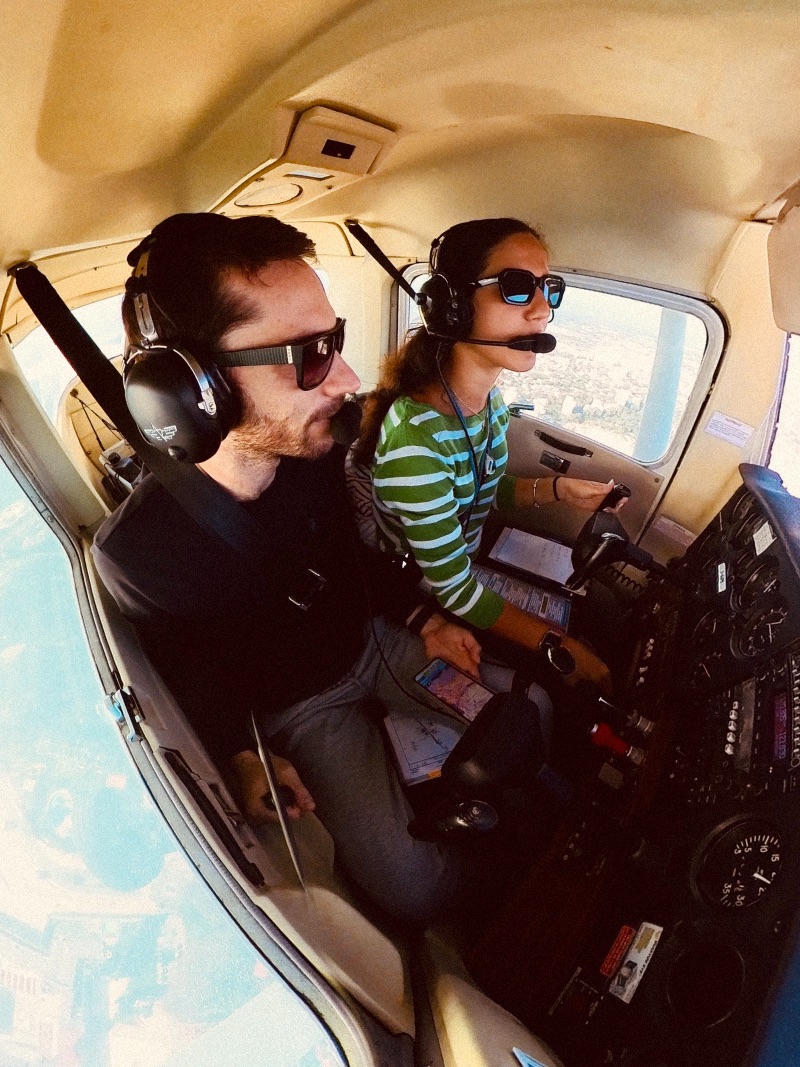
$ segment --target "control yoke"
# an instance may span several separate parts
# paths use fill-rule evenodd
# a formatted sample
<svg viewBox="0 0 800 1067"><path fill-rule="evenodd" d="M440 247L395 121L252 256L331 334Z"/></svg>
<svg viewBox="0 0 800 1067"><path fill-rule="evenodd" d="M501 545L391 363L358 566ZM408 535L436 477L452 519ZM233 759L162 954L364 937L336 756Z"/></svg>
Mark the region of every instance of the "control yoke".
<svg viewBox="0 0 800 1067"><path fill-rule="evenodd" d="M655 561L651 554L632 544L626 531L615 513L597 509L591 516L579 533L572 550L571 559L574 571L564 584L567 589L576 590L580 588L603 567L616 562L629 563L638 569L665 575L666 569Z"/></svg>

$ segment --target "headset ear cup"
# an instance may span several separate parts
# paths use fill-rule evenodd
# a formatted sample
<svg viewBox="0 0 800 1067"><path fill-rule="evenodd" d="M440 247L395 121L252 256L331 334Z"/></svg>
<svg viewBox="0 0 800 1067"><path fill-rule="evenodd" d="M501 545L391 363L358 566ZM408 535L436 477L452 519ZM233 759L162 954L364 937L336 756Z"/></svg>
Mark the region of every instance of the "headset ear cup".
<svg viewBox="0 0 800 1067"><path fill-rule="evenodd" d="M223 373L216 364L209 362L203 364L205 370L211 380L217 407L217 416L220 426L220 440L224 439L228 432L239 423L241 416L240 404L237 396L232 390Z"/></svg>
<svg viewBox="0 0 800 1067"><path fill-rule="evenodd" d="M420 313L427 331L434 336L457 340L468 337L472 319L472 307L470 298L452 287L444 275L435 273L420 287L420 293L426 298L425 303L420 305Z"/></svg>
<svg viewBox="0 0 800 1067"><path fill-rule="evenodd" d="M207 367L179 349L168 345L133 352L124 374L125 397L128 407L144 438L157 449L174 457L195 463L208 459L217 451L222 441L235 422L237 403L216 366ZM197 370L209 387L204 394L199 383Z"/></svg>

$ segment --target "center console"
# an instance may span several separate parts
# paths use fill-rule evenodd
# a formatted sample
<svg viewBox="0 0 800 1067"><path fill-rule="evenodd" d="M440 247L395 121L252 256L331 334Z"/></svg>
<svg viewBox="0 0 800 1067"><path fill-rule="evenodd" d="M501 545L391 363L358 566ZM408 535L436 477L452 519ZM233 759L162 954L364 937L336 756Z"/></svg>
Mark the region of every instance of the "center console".
<svg viewBox="0 0 800 1067"><path fill-rule="evenodd" d="M626 633L632 649L616 700L622 721L656 723L647 736L632 729L628 741L646 756L636 764L614 754L598 766L579 802L562 823L549 850L476 944L471 968L486 990L550 1043L569 1067L707 1067L736 1067L763 1062L786 1006L785 981L795 962L795 923L800 903L800 503L785 492L776 474L743 464L743 485L665 578L652 582L631 610Z"/></svg>

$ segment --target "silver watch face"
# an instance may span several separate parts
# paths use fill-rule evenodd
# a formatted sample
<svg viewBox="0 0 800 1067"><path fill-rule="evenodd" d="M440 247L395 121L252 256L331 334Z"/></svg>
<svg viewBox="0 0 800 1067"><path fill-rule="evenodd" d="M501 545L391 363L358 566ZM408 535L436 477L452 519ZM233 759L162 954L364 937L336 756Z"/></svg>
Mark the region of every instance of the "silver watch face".
<svg viewBox="0 0 800 1067"><path fill-rule="evenodd" d="M548 644L545 650L549 663L562 675L569 675L575 670L575 660L571 653L560 644Z"/></svg>

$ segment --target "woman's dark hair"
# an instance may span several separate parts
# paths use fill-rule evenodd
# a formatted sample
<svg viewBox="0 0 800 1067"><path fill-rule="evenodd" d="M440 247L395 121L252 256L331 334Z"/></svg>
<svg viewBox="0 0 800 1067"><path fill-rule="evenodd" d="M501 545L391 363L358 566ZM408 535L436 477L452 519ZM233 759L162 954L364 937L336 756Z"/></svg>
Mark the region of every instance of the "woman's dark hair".
<svg viewBox="0 0 800 1067"><path fill-rule="evenodd" d="M297 229L272 217L252 216L233 219L212 213L183 213L171 216L157 225L149 236L128 254L128 263L136 268L143 250L150 244L152 248L147 267L147 294L159 341L179 344L200 355L219 349L222 336L234 325L247 320L251 312L248 306L228 292L223 282L231 272L252 276L269 263L313 256L315 249L312 240ZM122 308L123 323L129 341L138 342L141 338L133 304L136 280L132 278L127 282Z"/></svg>
<svg viewBox="0 0 800 1067"><path fill-rule="evenodd" d="M418 392L437 380L441 369L446 370L455 341L433 337L424 328L415 331L401 348L387 356L377 387L366 398L359 439L354 450L354 461L366 465L371 464L384 418L397 397ZM528 224L514 218L495 218L470 221L454 225L432 243L430 262L430 272L444 275L453 290L462 291L482 274L493 249L504 239L517 233L526 233L543 242L541 235Z"/></svg>

